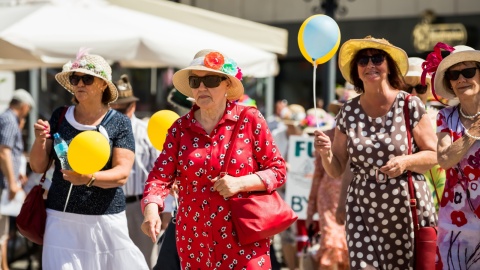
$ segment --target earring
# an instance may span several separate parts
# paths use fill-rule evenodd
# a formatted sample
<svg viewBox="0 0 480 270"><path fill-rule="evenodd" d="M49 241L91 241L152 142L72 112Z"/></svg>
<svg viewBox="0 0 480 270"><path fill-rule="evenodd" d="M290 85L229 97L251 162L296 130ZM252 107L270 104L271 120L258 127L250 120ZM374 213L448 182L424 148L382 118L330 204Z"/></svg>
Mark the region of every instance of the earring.
<svg viewBox="0 0 480 270"><path fill-rule="evenodd" d="M227 97L227 93L225 93L225 97Z"/></svg>

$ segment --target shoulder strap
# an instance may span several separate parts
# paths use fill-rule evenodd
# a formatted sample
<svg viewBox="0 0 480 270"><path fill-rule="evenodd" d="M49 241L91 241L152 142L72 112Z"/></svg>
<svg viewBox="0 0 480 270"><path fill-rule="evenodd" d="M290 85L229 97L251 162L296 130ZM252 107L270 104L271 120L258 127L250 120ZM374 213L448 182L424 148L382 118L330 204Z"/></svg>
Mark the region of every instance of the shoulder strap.
<svg viewBox="0 0 480 270"><path fill-rule="evenodd" d="M410 206L412 214L412 217L414 225L414 229L415 239L417 239L417 233L419 229L419 225L416 207L417 204L415 195L413 181L412 173L410 170L407 172L408 176L408 186L410 198ZM405 100L404 109L403 107L406 128L408 143L408 154L411 155L412 153L411 131L410 118L409 109L408 105L410 100L411 95L406 95Z"/></svg>
<svg viewBox="0 0 480 270"><path fill-rule="evenodd" d="M113 117L116 113L116 110L112 109L109 109L109 110L105 116L102 120L100 124L97 127L97 131L100 125L105 126Z"/></svg>
<svg viewBox="0 0 480 270"><path fill-rule="evenodd" d="M234 139L237 135L240 126L240 122L243 121L248 110L252 108L253 107L248 106L240 113L239 118L237 122L231 135L231 136L227 151L226 150L224 161L224 167L222 171L222 173L228 174L228 167L229 161L233 151L234 146L233 143Z"/></svg>

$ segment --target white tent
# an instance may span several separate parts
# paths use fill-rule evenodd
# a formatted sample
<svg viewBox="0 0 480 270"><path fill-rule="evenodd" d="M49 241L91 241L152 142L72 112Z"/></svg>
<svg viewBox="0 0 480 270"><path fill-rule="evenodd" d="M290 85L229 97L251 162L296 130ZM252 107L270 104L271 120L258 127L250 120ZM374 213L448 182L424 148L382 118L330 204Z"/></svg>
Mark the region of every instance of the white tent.
<svg viewBox="0 0 480 270"><path fill-rule="evenodd" d="M124 66L145 67L174 67L181 68L188 65L197 51L207 48L218 49L237 61L243 72L247 76L252 76L260 78L273 76L278 73L277 55L209 31L152 15L117 6L102 0L57 0L49 3L23 6L0 7L0 21L0 59L20 59L25 61L18 63L30 67L35 64L44 65L60 65L73 57L80 47L87 47L92 48L91 53L99 54L110 60L121 62ZM0 63L0 69L11 68L12 61L8 60L9 64L4 66Z"/></svg>
<svg viewBox="0 0 480 270"><path fill-rule="evenodd" d="M219 13L187 5L164 0L107 0L112 4L150 14L174 21L183 23L192 26L208 30L221 35L253 46L261 49L281 55L287 55L288 37L288 31L285 29L271 26L264 24Z"/></svg>

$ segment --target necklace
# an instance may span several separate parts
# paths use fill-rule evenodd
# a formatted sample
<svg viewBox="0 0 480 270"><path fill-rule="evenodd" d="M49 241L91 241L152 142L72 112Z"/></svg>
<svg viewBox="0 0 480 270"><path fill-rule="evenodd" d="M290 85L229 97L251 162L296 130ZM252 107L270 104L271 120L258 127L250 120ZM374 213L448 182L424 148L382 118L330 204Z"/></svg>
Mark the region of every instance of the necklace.
<svg viewBox="0 0 480 270"><path fill-rule="evenodd" d="M472 120L470 119L473 119L479 115L480 115L480 112L478 112L474 115L466 115L463 111L461 107L460 106L459 112L460 110L460 113L464 118Z"/></svg>

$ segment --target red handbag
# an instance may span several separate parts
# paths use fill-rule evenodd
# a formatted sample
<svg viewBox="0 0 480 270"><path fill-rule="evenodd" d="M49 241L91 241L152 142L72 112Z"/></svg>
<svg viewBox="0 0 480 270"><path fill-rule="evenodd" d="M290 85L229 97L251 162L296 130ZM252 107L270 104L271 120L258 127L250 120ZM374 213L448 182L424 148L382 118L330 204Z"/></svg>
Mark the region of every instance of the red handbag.
<svg viewBox="0 0 480 270"><path fill-rule="evenodd" d="M32 242L42 246L43 240L45 230L46 220L46 212L45 201L43 197L44 190L42 185L45 180L47 169L43 175L39 185L34 186L26 197L19 214L16 219L16 224L18 229L20 233Z"/></svg>
<svg viewBox="0 0 480 270"><path fill-rule="evenodd" d="M271 237L287 229L292 223L296 221L298 217L291 208L275 190L271 193L264 191L259 192L251 192L248 197L233 197L229 199L232 215L231 217L238 241L242 245L248 244ZM233 142L231 141L230 146L225 155L225 161L229 161L233 150ZM237 123L232 133L231 138L235 138L241 123ZM244 119L246 112L252 107L247 107L240 114L239 119ZM229 162L225 162L223 172L228 173L227 169Z"/></svg>
<svg viewBox="0 0 480 270"><path fill-rule="evenodd" d="M32 188L26 197L19 214L16 218L16 224L18 229L21 234L32 242L42 246L43 243L43 239L45 231L46 221L47 216L46 211L45 201L43 197L44 191L43 184L46 178L46 174L52 163L52 159L50 159L47 167L41 179L39 184ZM62 122L68 108L66 105L60 115L57 125L57 129ZM54 151L52 146L51 154Z"/></svg>
<svg viewBox="0 0 480 270"><path fill-rule="evenodd" d="M408 181L410 200L410 206L412 214L414 229L415 246L414 247L415 265L415 269L420 270L435 270L435 261L437 249L437 227L420 227L416 209L416 199L411 171L408 171ZM408 149L408 155L412 154L411 132L410 125L410 119L408 105L411 95L408 95L405 99L404 111L406 128L407 132L409 148Z"/></svg>

